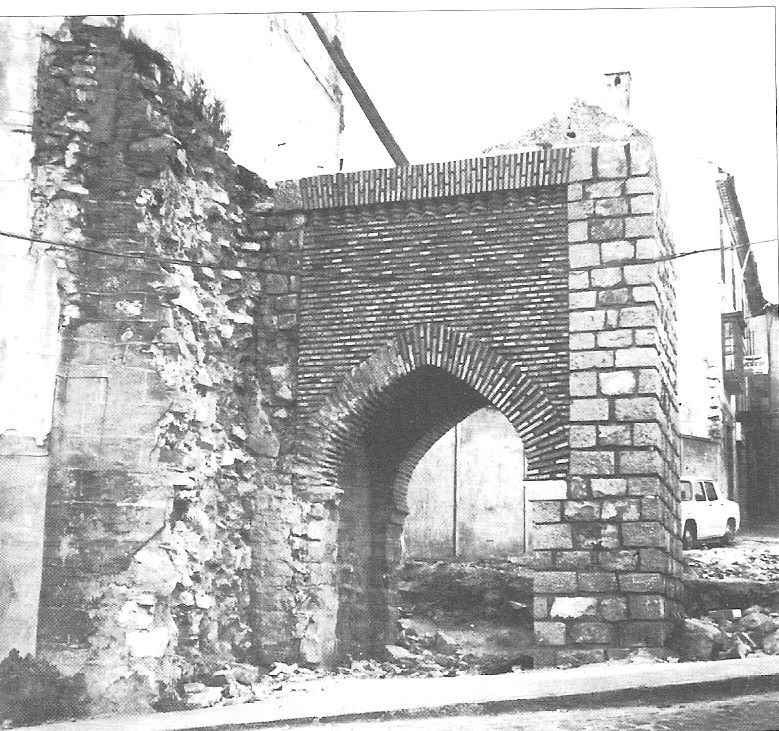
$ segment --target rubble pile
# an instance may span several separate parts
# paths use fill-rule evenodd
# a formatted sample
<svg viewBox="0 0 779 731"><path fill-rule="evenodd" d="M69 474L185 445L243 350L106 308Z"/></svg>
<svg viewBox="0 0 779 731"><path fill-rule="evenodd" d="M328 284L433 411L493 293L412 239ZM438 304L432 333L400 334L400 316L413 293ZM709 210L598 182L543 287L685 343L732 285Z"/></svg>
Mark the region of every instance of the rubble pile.
<svg viewBox="0 0 779 731"><path fill-rule="evenodd" d="M779 654L779 601L772 606L752 605L744 611L737 609L721 609L708 612L702 617L685 619L678 646L681 659L690 661L744 658L749 655L772 654Z"/></svg>
<svg viewBox="0 0 779 731"><path fill-rule="evenodd" d="M532 573L516 562L508 561L449 562L441 561L406 561L400 570L398 584L400 617L397 648L406 650L410 656L390 650L391 661L402 664L401 673L451 675L466 672L486 674L496 674L531 667L530 650L533 640L532 609Z"/></svg>

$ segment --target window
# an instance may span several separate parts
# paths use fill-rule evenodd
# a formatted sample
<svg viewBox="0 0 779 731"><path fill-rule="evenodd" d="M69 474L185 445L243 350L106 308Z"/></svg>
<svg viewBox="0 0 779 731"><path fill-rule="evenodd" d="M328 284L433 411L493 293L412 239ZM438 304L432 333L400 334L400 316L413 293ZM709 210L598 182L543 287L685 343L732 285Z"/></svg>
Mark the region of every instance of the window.
<svg viewBox="0 0 779 731"><path fill-rule="evenodd" d="M680 481L681 493L681 501L692 501L692 485L690 481L686 481L682 480L684 481Z"/></svg>
<svg viewBox="0 0 779 731"><path fill-rule="evenodd" d="M707 497L709 501L717 501L719 498L716 490L714 486L713 482L708 481L704 482Z"/></svg>
<svg viewBox="0 0 779 731"><path fill-rule="evenodd" d="M756 348L755 338L755 334L754 329L750 327L746 332L745 355L751 355L749 356L757 355Z"/></svg>
<svg viewBox="0 0 779 731"><path fill-rule="evenodd" d="M699 501L704 502L706 501L706 497L703 486L702 482L695 482L695 501Z"/></svg>
<svg viewBox="0 0 779 731"><path fill-rule="evenodd" d="M723 347L724 369L726 371L735 371L735 341L732 324L726 323L724 328Z"/></svg>

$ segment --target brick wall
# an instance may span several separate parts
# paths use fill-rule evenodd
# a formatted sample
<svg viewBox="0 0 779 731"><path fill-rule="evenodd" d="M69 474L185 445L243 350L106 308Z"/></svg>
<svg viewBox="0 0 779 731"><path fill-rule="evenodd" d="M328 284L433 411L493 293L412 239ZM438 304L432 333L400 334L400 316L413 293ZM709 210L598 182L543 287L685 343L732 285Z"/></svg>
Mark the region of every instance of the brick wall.
<svg viewBox="0 0 779 731"><path fill-rule="evenodd" d="M391 573L399 558L400 534L407 509L406 486L414 465L437 438L472 411L491 403L501 408L525 441L529 479L554 479L567 475L568 291L566 192L567 150L347 174L308 179L282 189L286 205L306 212L301 281L296 490L324 502L332 529L324 536L314 565L331 583L313 591L322 609L312 619L311 633L318 638L323 658L379 650L392 636L395 602Z"/></svg>
<svg viewBox="0 0 779 731"><path fill-rule="evenodd" d="M314 211L309 215L305 238L302 278L299 384L300 415L310 415L339 380L397 333L419 323L434 321L463 330L489 344L498 354L518 364L534 382L543 382L546 395L560 409L567 402L567 318L563 304L567 295L565 189L559 187L523 192L499 193L428 200L420 203Z"/></svg>
<svg viewBox="0 0 779 731"><path fill-rule="evenodd" d="M323 501L335 526L323 540L318 566L340 591L336 599L329 585L311 629L326 650L369 651L364 642L384 642L393 619L392 573L406 508L403 480L425 448L457 420L488 402L503 410L525 441L535 524L533 539L538 569L535 605L540 661L591 661L619 655L629 647L665 645L678 610L680 551L677 522L677 450L673 272L669 262L655 259L670 252L650 146L642 139L630 144L537 151L480 160L320 177L284 187L285 205L308 211L303 253L296 488ZM524 388L535 388L549 403L545 419L536 416Z"/></svg>

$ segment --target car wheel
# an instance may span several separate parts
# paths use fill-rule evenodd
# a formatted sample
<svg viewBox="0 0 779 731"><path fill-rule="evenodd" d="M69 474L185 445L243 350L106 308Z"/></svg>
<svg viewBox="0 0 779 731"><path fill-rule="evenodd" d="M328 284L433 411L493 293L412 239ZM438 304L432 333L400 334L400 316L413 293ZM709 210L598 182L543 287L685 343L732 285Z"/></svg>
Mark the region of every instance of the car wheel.
<svg viewBox="0 0 779 731"><path fill-rule="evenodd" d="M723 537L723 541L724 545L731 545L735 542L736 526L734 519L729 519L727 523L727 530Z"/></svg>
<svg viewBox="0 0 779 731"><path fill-rule="evenodd" d="M697 530L694 521L689 521L685 524L682 539L683 549L688 550L693 548L697 535Z"/></svg>

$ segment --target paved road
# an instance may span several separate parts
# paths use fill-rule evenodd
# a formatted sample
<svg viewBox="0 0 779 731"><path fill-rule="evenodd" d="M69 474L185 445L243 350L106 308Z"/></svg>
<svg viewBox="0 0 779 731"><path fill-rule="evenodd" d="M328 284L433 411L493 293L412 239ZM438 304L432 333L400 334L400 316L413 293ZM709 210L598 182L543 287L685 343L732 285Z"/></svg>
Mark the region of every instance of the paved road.
<svg viewBox="0 0 779 731"><path fill-rule="evenodd" d="M321 731L326 728L335 731L571 731L776 731L779 727L779 692L758 695L749 695L715 701L710 700L656 707L644 706L626 706L619 708L543 711L494 715L473 715L451 718L416 718L412 719L321 724L279 728L293 728L297 731Z"/></svg>

